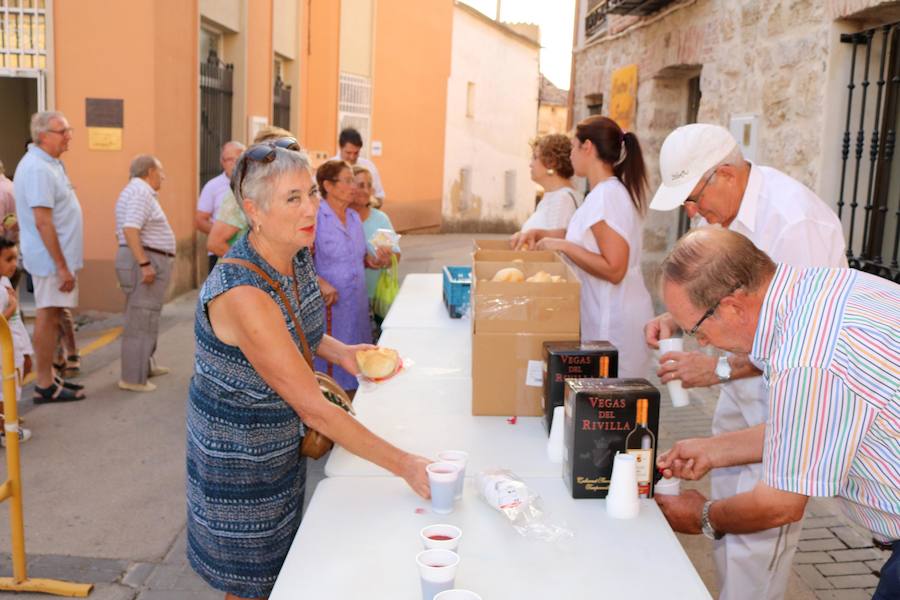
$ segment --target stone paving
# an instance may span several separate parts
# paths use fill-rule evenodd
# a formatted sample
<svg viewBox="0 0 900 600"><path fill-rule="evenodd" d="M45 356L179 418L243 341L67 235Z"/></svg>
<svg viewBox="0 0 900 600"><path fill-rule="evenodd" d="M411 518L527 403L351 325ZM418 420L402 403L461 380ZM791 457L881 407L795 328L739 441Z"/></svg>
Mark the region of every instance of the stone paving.
<svg viewBox="0 0 900 600"><path fill-rule="evenodd" d="M872 547L870 537L842 517L833 500L815 499L809 503L801 541L794 563L794 573L786 597L791 600L861 600L870 598L877 581L877 573L888 554ZM163 556L142 561L49 554L29 554L28 559L29 577L43 577L95 583L95 588L89 597L96 600L221 600L223 594L211 589L190 570L185 555L185 533L183 527ZM678 439L709 435L717 389L693 391L690 407L675 409L664 399L661 414L660 448L667 448ZM442 264L463 264L470 244L468 236L405 236L404 242L405 253L402 272L438 271ZM684 548L714 596L717 588L711 557L711 543L702 536L678 536ZM88 357L84 367L90 370L117 357L117 345ZM310 463L308 480L307 501L323 476L324 460ZM0 539L0 575L9 576L12 570L8 549L8 540ZM0 600L28 598L39 600L55 598L44 594L17 594L0 592ZM184 325L183 317L164 312L165 326L174 327L176 318ZM685 485L709 494L708 481ZM108 322L96 325L95 330L116 325L117 317L111 317ZM25 414L30 410L30 402L25 402L22 409ZM0 508L0 518L6 518L6 508ZM183 489L171 492L183 494Z"/></svg>

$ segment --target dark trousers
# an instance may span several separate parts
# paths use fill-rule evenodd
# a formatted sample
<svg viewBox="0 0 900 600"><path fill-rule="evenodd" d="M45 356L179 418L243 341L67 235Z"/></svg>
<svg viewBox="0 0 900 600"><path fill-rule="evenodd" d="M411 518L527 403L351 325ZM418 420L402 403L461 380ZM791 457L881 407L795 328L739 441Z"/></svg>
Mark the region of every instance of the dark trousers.
<svg viewBox="0 0 900 600"><path fill-rule="evenodd" d="M880 581L871 600L895 600L900 599L900 540L894 542L892 553L881 569Z"/></svg>

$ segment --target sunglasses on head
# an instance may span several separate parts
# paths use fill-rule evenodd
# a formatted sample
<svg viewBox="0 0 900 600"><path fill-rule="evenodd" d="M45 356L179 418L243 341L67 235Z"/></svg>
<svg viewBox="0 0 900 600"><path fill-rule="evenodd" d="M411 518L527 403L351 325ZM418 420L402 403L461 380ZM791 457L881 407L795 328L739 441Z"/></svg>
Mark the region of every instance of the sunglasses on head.
<svg viewBox="0 0 900 600"><path fill-rule="evenodd" d="M283 137L277 139L264 142L254 145L243 154L239 182L242 197L242 186L247 170L250 161L265 163L273 162L277 155L277 148L294 151L301 151L301 147L298 141L292 137Z"/></svg>

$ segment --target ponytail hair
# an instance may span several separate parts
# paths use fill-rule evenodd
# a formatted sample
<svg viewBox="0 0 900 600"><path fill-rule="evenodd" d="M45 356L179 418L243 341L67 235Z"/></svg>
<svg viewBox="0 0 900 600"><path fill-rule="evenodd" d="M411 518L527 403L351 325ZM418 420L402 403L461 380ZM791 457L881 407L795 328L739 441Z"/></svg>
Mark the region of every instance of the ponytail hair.
<svg viewBox="0 0 900 600"><path fill-rule="evenodd" d="M590 140L596 150L598 159L610 165L615 176L621 181L628 191L633 204L642 216L646 211L646 196L647 180L646 169L639 141L633 132L624 132L615 121L606 117L595 115L580 121L576 127L575 135L581 143Z"/></svg>

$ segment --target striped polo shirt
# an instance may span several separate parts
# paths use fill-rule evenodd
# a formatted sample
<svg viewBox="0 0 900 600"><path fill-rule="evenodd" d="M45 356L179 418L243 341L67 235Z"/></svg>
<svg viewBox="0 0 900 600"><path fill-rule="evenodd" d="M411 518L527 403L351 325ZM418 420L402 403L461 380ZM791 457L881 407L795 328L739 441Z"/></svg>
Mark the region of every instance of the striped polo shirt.
<svg viewBox="0 0 900 600"><path fill-rule="evenodd" d="M856 270L820 268L796 269L780 263L764 299L750 356L765 366L764 373L769 389L770 406L763 457L763 481L771 487L809 496L839 496L849 517L870 530L881 541L900 540L900 285Z"/></svg>
<svg viewBox="0 0 900 600"><path fill-rule="evenodd" d="M156 193L150 185L142 179L136 177L131 179L121 193L115 206L116 230L119 246L125 246L126 242L123 230L126 227L139 229L141 243L144 247L173 254L176 250L176 242L174 233L158 201Z"/></svg>

